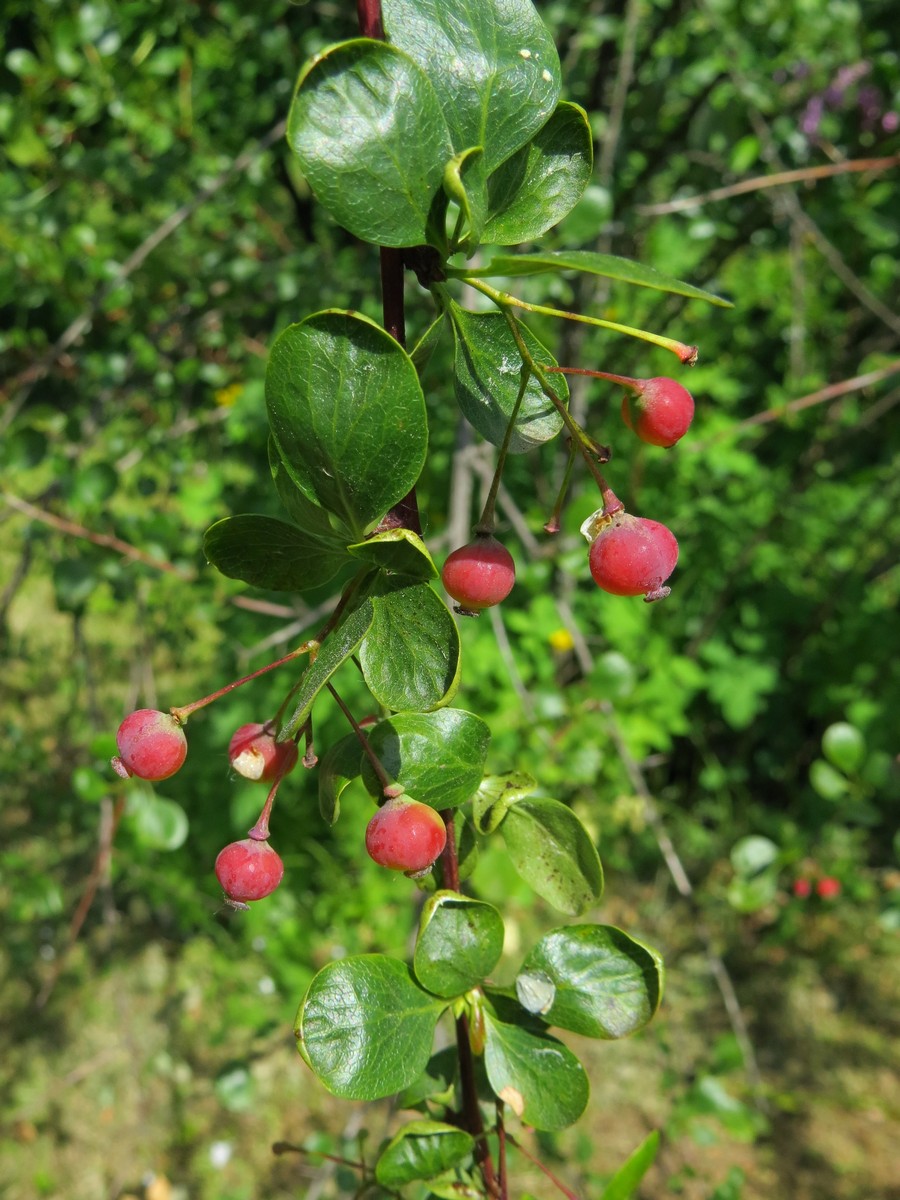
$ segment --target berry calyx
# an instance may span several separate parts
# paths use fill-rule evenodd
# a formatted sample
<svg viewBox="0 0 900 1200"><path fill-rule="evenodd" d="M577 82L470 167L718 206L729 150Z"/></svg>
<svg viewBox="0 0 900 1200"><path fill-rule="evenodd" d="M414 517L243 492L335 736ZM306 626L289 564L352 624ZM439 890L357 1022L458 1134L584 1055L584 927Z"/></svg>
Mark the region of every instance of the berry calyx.
<svg viewBox="0 0 900 1200"><path fill-rule="evenodd" d="M298 756L297 745L291 741L278 743L266 724L253 723L244 725L237 729L230 740L228 754L231 768L248 780L268 782L277 777L282 777L291 771L296 764Z"/></svg>
<svg viewBox="0 0 900 1200"><path fill-rule="evenodd" d="M625 596L644 595L646 602L667 597L671 589L663 585L674 569L678 558L678 543L667 527L655 521L633 516L622 510L613 514L595 537L590 547L589 560L590 571L598 586L611 594Z"/></svg>
<svg viewBox="0 0 900 1200"><path fill-rule="evenodd" d="M376 863L389 869L403 871L414 875L426 872L443 851L446 841L446 828L438 812L429 806L405 796L401 796L389 800L377 811L368 824L365 837L367 852Z"/></svg>
<svg viewBox="0 0 900 1200"><path fill-rule="evenodd" d="M228 901L236 907L243 907L247 901L259 900L271 894L278 886L283 878L284 866L279 854L265 841L247 838L230 844L220 851L215 862L215 873Z"/></svg>
<svg viewBox="0 0 900 1200"><path fill-rule="evenodd" d="M475 615L482 610L497 605L507 597L515 584L515 564L510 552L490 534L479 534L472 542L452 552L444 563L441 580L447 592L458 603L457 612L467 615Z"/></svg>
<svg viewBox="0 0 900 1200"><path fill-rule="evenodd" d="M630 393L623 398L621 412L625 424L645 443L667 448L672 446L684 436L691 424L694 413L694 402L690 393L677 381L663 376L644 380L629 380L626 385Z"/></svg>
<svg viewBox="0 0 900 1200"><path fill-rule="evenodd" d="M170 777L183 765L187 752L187 741L181 725L172 714L150 709L143 709L130 713L120 725L116 737L119 754L110 761L114 769L122 778L134 776L150 781L159 781Z"/></svg>

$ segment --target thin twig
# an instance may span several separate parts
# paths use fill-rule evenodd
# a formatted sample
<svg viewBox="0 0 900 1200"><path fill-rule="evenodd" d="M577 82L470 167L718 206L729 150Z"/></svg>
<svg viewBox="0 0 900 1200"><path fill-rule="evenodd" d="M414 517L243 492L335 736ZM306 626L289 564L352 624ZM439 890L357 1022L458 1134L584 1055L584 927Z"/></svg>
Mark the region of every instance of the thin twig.
<svg viewBox="0 0 900 1200"><path fill-rule="evenodd" d="M852 172L879 171L887 170L900 165L900 154L888 157L854 160L793 170L782 170L770 175L758 176L692 196L656 204L635 206L635 213L644 216L657 216L675 213L733 197L775 187L810 182Z"/></svg>
<svg viewBox="0 0 900 1200"><path fill-rule="evenodd" d="M507 1142L513 1146L540 1170L557 1188L569 1200L579 1200L578 1196L561 1181L544 1163L531 1153L511 1134L507 1132L506 1137Z"/></svg>

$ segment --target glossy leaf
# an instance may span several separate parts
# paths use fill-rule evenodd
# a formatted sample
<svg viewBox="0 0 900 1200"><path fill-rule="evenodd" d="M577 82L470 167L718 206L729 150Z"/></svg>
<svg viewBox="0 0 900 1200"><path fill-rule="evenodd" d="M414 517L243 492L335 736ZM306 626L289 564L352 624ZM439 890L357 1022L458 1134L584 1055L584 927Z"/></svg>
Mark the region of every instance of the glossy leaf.
<svg viewBox="0 0 900 1200"><path fill-rule="evenodd" d="M317 657L306 670L288 708L279 725L277 739L283 741L293 738L304 725L310 714L316 698L331 676L358 648L372 623L374 614L371 602L367 598L359 607L349 614L341 625L327 636L319 649Z"/></svg>
<svg viewBox="0 0 900 1200"><path fill-rule="evenodd" d="M498 276L515 276L576 271L618 280L622 282L702 300L718 306L733 307L730 301L715 294L686 283L646 265L623 257L584 250L548 251L528 254L495 256L487 266L465 274L479 277Z"/></svg>
<svg viewBox="0 0 900 1200"><path fill-rule="evenodd" d="M274 439L270 436L268 440L268 454L270 471L280 500L292 522L305 532L316 536L325 541L334 540L343 546L351 539L336 531L326 510L309 500L300 490L289 474L286 467L279 454Z"/></svg>
<svg viewBox="0 0 900 1200"><path fill-rule="evenodd" d="M530 0L504 0L502 6L475 0L382 0L383 23L390 42L406 51L434 84L457 153L475 145L484 147L485 169L492 171L533 136L546 123L557 103L560 86L559 59L552 39Z"/></svg>
<svg viewBox="0 0 900 1200"><path fill-rule="evenodd" d="M374 615L371 627L361 647L360 659L366 683L376 699L388 709L428 711L448 702L458 686L460 660L459 637L456 625L449 611L435 592L425 583L411 582L397 576L380 594L372 596Z"/></svg>
<svg viewBox="0 0 900 1200"><path fill-rule="evenodd" d="M397 46L367 39L356 39L333 46L308 64L301 75L288 118L287 139L319 201L344 228L363 240L396 248L426 242L430 211L442 188L444 168L454 152L444 115L428 74Z"/></svg>
<svg viewBox="0 0 900 1200"><path fill-rule="evenodd" d="M484 438L498 446L502 442L520 390L522 363L517 345L504 315L498 312L472 313L451 302L449 311L455 338L454 382L456 399L465 417ZM534 377L530 377L518 414L509 448L511 453L522 453L554 437L562 427L562 419ZM527 327L519 323L519 328L530 353L538 364L557 365L556 360ZM556 393L564 403L569 399L565 376L559 375L554 381Z"/></svg>
<svg viewBox="0 0 900 1200"><path fill-rule="evenodd" d="M483 779L473 798L473 816L476 827L482 834L489 834L499 827L511 805L532 794L537 786L535 779L525 772L513 771L500 775L488 776Z"/></svg>
<svg viewBox="0 0 900 1200"><path fill-rule="evenodd" d="M352 556L388 571L422 579L435 578L438 572L429 551L419 535L406 528L395 528L378 533L363 541L348 546L347 551Z"/></svg>
<svg viewBox="0 0 900 1200"><path fill-rule="evenodd" d="M422 911L414 955L413 968L419 983L428 990L440 996L450 998L461 995L482 982L495 967L503 948L504 930L501 915L494 906L450 891L439 891L427 901Z"/></svg>
<svg viewBox="0 0 900 1200"><path fill-rule="evenodd" d="M314 977L300 1006L294 1030L303 1057L321 1081L335 1095L358 1100L375 1100L391 1094L411 1084L421 1073L429 1059L435 1024L445 1005L418 987L405 963L375 954L352 957L328 964Z"/></svg>
<svg viewBox="0 0 900 1200"><path fill-rule="evenodd" d="M655 1160L659 1145L659 1132L654 1130L645 1138L608 1182L602 1194L601 1200L629 1200L633 1197L645 1175Z"/></svg>
<svg viewBox="0 0 900 1200"><path fill-rule="evenodd" d="M663 984L662 960L657 953L615 927L600 925L571 925L547 933L527 956L521 969L520 978L535 975L548 979L555 989L551 1004L540 1013L549 1024L593 1038L614 1039L629 1035L647 1023L659 1007Z"/></svg>
<svg viewBox="0 0 900 1200"><path fill-rule="evenodd" d="M349 560L347 553L336 540L326 541L282 521L258 514L245 514L223 519L209 528L204 535L203 546L206 559L227 577L241 580L253 586L268 589L300 592L318 587L332 579Z"/></svg>
<svg viewBox="0 0 900 1200"><path fill-rule="evenodd" d="M448 197L456 202L460 209L465 221L466 236L461 244L464 249L474 251L479 245L488 210L487 181L482 147L478 146L466 150L454 157L446 166L444 176L444 189Z"/></svg>
<svg viewBox="0 0 900 1200"><path fill-rule="evenodd" d="M577 105L561 101L547 123L530 142L498 168L487 181L489 216L482 235L482 241L503 245L513 245L536 239L563 219L576 205L590 180L593 161L593 139L586 112Z"/></svg>
<svg viewBox="0 0 900 1200"><path fill-rule="evenodd" d="M458 1075L458 1058L457 1049L454 1043L433 1054L418 1079L400 1092L396 1098L397 1109L409 1109L421 1104L423 1100L448 1094Z"/></svg>
<svg viewBox="0 0 900 1200"><path fill-rule="evenodd" d="M338 517L359 537L414 486L423 465L427 443L427 423L422 392L414 366L404 349L381 328L361 315L324 310L285 330L273 344L266 375L266 398L273 439L288 473L307 498Z"/></svg>
<svg viewBox="0 0 900 1200"><path fill-rule="evenodd" d="M861 732L854 726L846 722L838 722L829 726L825 731L822 738L822 747L826 758L841 771L851 775L861 767L865 758L865 741Z"/></svg>
<svg viewBox="0 0 900 1200"><path fill-rule="evenodd" d="M340 810L340 797L348 785L360 775L360 766L363 753L360 742L355 733L345 737L331 747L321 758L318 765L319 805L321 816L330 825L334 825L338 818Z"/></svg>
<svg viewBox="0 0 900 1200"><path fill-rule="evenodd" d="M525 1123L546 1131L560 1130L574 1123L585 1109L589 1094L587 1077L581 1064L571 1051L551 1036L536 1033L521 1026L502 1023L485 1010L486 1042L484 1061L491 1088Z"/></svg>
<svg viewBox="0 0 900 1200"><path fill-rule="evenodd" d="M397 1132L381 1153L375 1165L375 1177L383 1187L396 1188L417 1180L429 1180L456 1165L471 1154L475 1143L471 1135L453 1125L429 1120L416 1120L407 1124Z"/></svg>
<svg viewBox="0 0 900 1200"><path fill-rule="evenodd" d="M433 712L403 712L379 723L367 732L372 747L391 779L395 780L419 801L438 809L453 808L465 802L481 783L490 737L489 726L480 718L461 709L443 708ZM380 797L382 789L367 761L363 766L363 781L373 796Z"/></svg>
<svg viewBox="0 0 900 1200"><path fill-rule="evenodd" d="M570 808L554 799L531 797L520 801L509 808L501 828L510 856L517 871L534 890L557 909L571 915L578 915L599 901L603 890L603 875L599 857L589 834Z"/></svg>

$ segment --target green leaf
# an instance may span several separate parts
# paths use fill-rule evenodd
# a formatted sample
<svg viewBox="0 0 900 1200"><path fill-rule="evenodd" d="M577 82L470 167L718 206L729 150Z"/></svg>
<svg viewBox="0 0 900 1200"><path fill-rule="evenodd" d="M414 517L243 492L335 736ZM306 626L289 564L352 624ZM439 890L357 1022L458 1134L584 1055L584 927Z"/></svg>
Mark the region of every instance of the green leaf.
<svg viewBox="0 0 900 1200"><path fill-rule="evenodd" d="M831 724L825 731L822 738L822 747L826 758L841 771L849 775L853 774L863 765L866 750L864 737L857 727L845 722Z"/></svg>
<svg viewBox="0 0 900 1200"><path fill-rule="evenodd" d="M274 438L270 436L268 440L268 454L270 470L279 498L293 523L308 534L316 536L325 541L333 540L343 547L350 538L336 533L326 510L306 498L289 474L285 465L279 454Z"/></svg>
<svg viewBox="0 0 900 1200"><path fill-rule="evenodd" d="M546 122L556 106L560 88L559 59L552 39L530 0L504 0L501 5L475 0L382 0L382 14L388 39L412 57L435 87L456 152L475 146L483 146L486 171L490 172L528 141Z"/></svg>
<svg viewBox="0 0 900 1200"><path fill-rule="evenodd" d="M371 745L390 778L403 785L407 792L421 802L439 809L453 808L465 802L480 785L490 739L490 729L481 718L459 709L443 708L432 713L399 713L379 723L367 732ZM363 765L363 782L373 796L381 797L382 789L367 760Z"/></svg>
<svg viewBox="0 0 900 1200"><path fill-rule="evenodd" d="M455 1126L430 1120L417 1120L409 1123L399 1130L384 1149L375 1165L375 1177L383 1187L397 1188L416 1180L428 1180L451 1168L471 1154L475 1144L472 1136Z"/></svg>
<svg viewBox="0 0 900 1200"><path fill-rule="evenodd" d="M129 800L129 812L137 838L143 845L153 849L174 851L184 844L189 830L189 821L184 809L177 803L157 796L148 791L135 794L135 798Z"/></svg>
<svg viewBox="0 0 900 1200"><path fill-rule="evenodd" d="M479 313L469 312L451 301L449 308L455 342L454 382L456 399L464 415L479 433L495 445L501 445L520 390L522 362L515 339L504 315L498 312ZM556 436L562 426L562 419L533 376L529 380L519 410L509 448L511 453L522 453ZM519 323L519 328L528 349L537 363L556 366L556 360L527 327ZM556 394L566 404L569 394L564 375L557 378Z"/></svg>
<svg viewBox="0 0 900 1200"><path fill-rule="evenodd" d="M513 771L501 775L487 776L482 780L473 798L473 818L477 830L484 834L489 834L499 827L510 807L535 791L537 784L533 777L526 773Z"/></svg>
<svg viewBox="0 0 900 1200"><path fill-rule="evenodd" d="M632 1153L627 1160L616 1172L607 1184L602 1194L601 1200L629 1200L634 1195L644 1176L654 1162L659 1147L659 1132L653 1130Z"/></svg>
<svg viewBox="0 0 900 1200"><path fill-rule="evenodd" d="M455 1043L445 1047L431 1056L422 1074L396 1097L396 1108L401 1109L409 1109L421 1104L423 1100L449 1093L458 1075L459 1066L457 1049Z"/></svg>
<svg viewBox="0 0 900 1200"><path fill-rule="evenodd" d="M816 759L811 763L809 771L810 783L819 796L826 800L835 801L843 798L849 792L849 784L845 776L838 771L823 759Z"/></svg>
<svg viewBox="0 0 900 1200"><path fill-rule="evenodd" d="M570 808L558 801L546 798L530 797L510 806L502 825L502 831L511 859L520 876L541 896L560 911L573 915L579 915L599 900L603 890L603 874L599 857L589 834Z"/></svg>
<svg viewBox="0 0 900 1200"><path fill-rule="evenodd" d="M322 817L330 825L335 825L339 815L341 794L352 781L359 776L362 753L361 743L354 732L343 738L328 750L320 760L318 772L319 792L319 806Z"/></svg>
<svg viewBox="0 0 900 1200"><path fill-rule="evenodd" d="M486 1040L484 1062L490 1084L495 1093L526 1123L540 1130L560 1130L575 1122L585 1109L590 1091L583 1066L566 1047L550 1036L537 1034L522 1027L500 1022L485 1008Z"/></svg>
<svg viewBox="0 0 900 1200"><path fill-rule="evenodd" d="M366 683L376 699L388 709L428 711L450 701L458 685L460 664L459 634L453 617L438 595L427 584L398 578L390 580L380 595L373 595L374 620L361 648L360 659Z"/></svg>
<svg viewBox="0 0 900 1200"><path fill-rule="evenodd" d="M629 1035L649 1022L659 1006L663 984L662 960L656 952L614 927L601 925L573 925L551 931L527 955L516 982L517 993L521 999L522 982L536 976L549 980L555 990L550 1005L539 1011L548 1024L593 1038L614 1039Z"/></svg>
<svg viewBox="0 0 900 1200"><path fill-rule="evenodd" d="M443 184L446 195L457 203L465 220L466 236L460 245L471 252L478 248L488 209L487 183L482 146L469 148L456 156L446 165Z"/></svg>
<svg viewBox="0 0 900 1200"><path fill-rule="evenodd" d="M526 146L504 162L487 181L489 213L481 241L502 245L514 245L538 238L564 218L576 205L590 180L593 161L593 140L587 114L577 105L561 101L547 123Z"/></svg>
<svg viewBox="0 0 900 1200"><path fill-rule="evenodd" d="M347 546L347 552L357 558L388 571L422 579L437 578L438 572L429 551L419 535L406 528L395 528L378 533L363 541Z"/></svg>
<svg viewBox="0 0 900 1200"><path fill-rule="evenodd" d="M424 373L433 353L439 342L447 321L445 312L441 312L432 322L419 339L416 344L410 352L410 356L420 376Z"/></svg>
<svg viewBox="0 0 900 1200"><path fill-rule="evenodd" d="M619 280L626 283L703 300L720 307L733 307L731 302L715 294L686 283L646 265L623 257L584 250L546 251L538 253L496 256L486 267L463 273L475 277L504 276L518 276L572 270Z"/></svg>
<svg viewBox="0 0 900 1200"><path fill-rule="evenodd" d="M305 723L311 712L315 699L332 675L358 648L372 623L374 614L371 602L367 599L348 615L340 626L328 635L320 647L315 661L311 663L302 677L293 698L293 707L286 710L278 727L277 740L285 741L294 737Z"/></svg>
<svg viewBox="0 0 900 1200"><path fill-rule="evenodd" d="M436 1021L446 1005L418 987L405 964L385 956L373 954L352 957L328 964L314 977L300 1006L294 1030L302 1056L328 1090L347 1099L375 1100L392 1094L416 1081L428 1062Z"/></svg>
<svg viewBox="0 0 900 1200"><path fill-rule="evenodd" d="M733 868L737 874L747 878L757 875L772 865L778 859L778 847L771 839L756 835L741 838L731 849L730 858Z"/></svg>
<svg viewBox="0 0 900 1200"><path fill-rule="evenodd" d="M426 902L421 915L413 962L413 970L420 984L428 990L440 996L450 998L461 995L482 982L496 965L503 949L504 931L501 915L494 906L450 891L439 891Z"/></svg>
<svg viewBox="0 0 900 1200"><path fill-rule="evenodd" d="M222 519L207 530L203 540L204 553L208 561L227 577L241 580L253 586L267 589L300 592L318 587L332 579L348 561L347 551L335 540L327 542L282 521L255 513Z"/></svg>
<svg viewBox="0 0 900 1200"><path fill-rule="evenodd" d="M360 539L367 527L407 494L421 473L427 446L427 422L423 395L413 363L400 345L376 324L357 314L324 310L285 330L273 345L266 374L266 397L273 438L287 472L307 498L340 518Z"/></svg>
<svg viewBox="0 0 900 1200"><path fill-rule="evenodd" d="M395 248L426 242L431 207L441 191L445 166L454 152L444 115L427 72L395 45L368 39L356 39L332 46L303 69L288 118L287 139L320 203L352 234L367 241Z"/></svg>

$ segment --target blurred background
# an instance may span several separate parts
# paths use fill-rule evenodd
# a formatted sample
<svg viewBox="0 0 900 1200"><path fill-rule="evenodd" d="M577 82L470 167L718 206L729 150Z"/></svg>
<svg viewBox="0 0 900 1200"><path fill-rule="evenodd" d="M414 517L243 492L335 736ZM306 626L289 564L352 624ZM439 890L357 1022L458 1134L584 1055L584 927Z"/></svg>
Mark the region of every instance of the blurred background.
<svg viewBox="0 0 900 1200"><path fill-rule="evenodd" d="M526 769L595 831L607 871L607 898L590 919L623 926L665 954L668 996L654 1024L626 1043L579 1043L594 1088L587 1114L573 1129L527 1142L577 1194L590 1197L651 1128L664 1139L643 1197L897 1200L900 845L898 841L900 320L897 253L900 74L887 3L750 0L556 2L538 5L561 49L565 95L587 108L598 142L594 179L581 203L543 244L623 253L732 298L732 311L593 279L516 280L517 294L659 331L701 347L691 375L665 353L611 334L533 323L564 364L639 376L677 374L694 392L698 413L689 437L669 453L639 444L622 426L616 388L573 385L573 402L597 440L614 445L609 481L631 510L670 525L682 547L671 598L654 606L601 594L590 581L579 525L599 500L580 476L556 539L543 534L566 456L558 442L510 462L500 522L519 565L519 585L500 613L463 626L464 682L456 701L492 724L489 770ZM353 307L378 318L377 257L319 212L279 133L298 71L307 56L356 31L351 3L5 0L0 63L0 348L2 352L0 547L0 903L4 914L0 966L0 1191L11 1200L191 1200L352 1196L353 1175L311 1154L271 1155L274 1140L355 1159L392 1127L389 1106L338 1103L322 1090L295 1053L290 1026L307 981L331 957L375 949L404 955L417 917L409 883L373 866L361 850L371 801L350 789L333 830L319 819L314 771L288 778L272 826L288 871L285 887L238 920L223 912L211 865L219 848L253 822L261 794L229 776L225 747L234 727L272 714L291 679L275 671L192 719L187 766L162 785L120 784L107 766L119 720L132 707L182 705L285 653L333 607L333 593L265 594L219 576L202 559L203 529L230 512L280 513L267 468L263 384L267 347L280 329L318 307ZM433 440L420 491L427 540L437 558L466 535L493 459L460 422L449 385L451 346L442 342L425 377ZM488 850L472 886L505 910L509 978L520 946L560 921ZM520 1156L511 1167L523 1190L542 1198L559 1193ZM428 325L431 299L409 280L410 339ZM316 736L321 749L345 734L341 716L321 701ZM343 685L358 714L367 702L351 677Z"/></svg>

